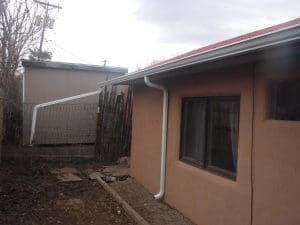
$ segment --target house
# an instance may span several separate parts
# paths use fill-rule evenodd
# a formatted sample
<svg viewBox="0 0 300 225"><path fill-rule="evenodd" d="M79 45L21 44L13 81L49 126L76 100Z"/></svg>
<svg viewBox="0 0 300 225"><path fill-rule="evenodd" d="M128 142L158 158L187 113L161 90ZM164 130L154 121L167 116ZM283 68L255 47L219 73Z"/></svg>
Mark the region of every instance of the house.
<svg viewBox="0 0 300 225"><path fill-rule="evenodd" d="M111 85L133 82L133 117L131 163L131 175L158 198L163 200L196 223L202 225L296 225L300 224L300 100L300 18L291 21L227 40L192 51L155 65L100 84L100 86Z"/></svg>
<svg viewBox="0 0 300 225"><path fill-rule="evenodd" d="M47 62L23 60L22 63L25 69L23 80L23 145L29 145L29 140L33 107L38 104L97 90L99 82L118 77L123 75L129 71L125 68L71 63L48 61ZM99 97L95 95L77 100L67 102L63 104L53 106L42 109L38 112L36 137L34 142L41 145L58 144L86 144L95 142L97 117L97 110Z"/></svg>

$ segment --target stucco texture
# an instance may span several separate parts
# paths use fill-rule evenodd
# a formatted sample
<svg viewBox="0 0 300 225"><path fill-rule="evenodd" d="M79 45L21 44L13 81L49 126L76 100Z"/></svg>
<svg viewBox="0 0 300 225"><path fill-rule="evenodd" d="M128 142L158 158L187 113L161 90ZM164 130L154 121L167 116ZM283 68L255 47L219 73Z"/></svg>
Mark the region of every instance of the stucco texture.
<svg viewBox="0 0 300 225"><path fill-rule="evenodd" d="M299 77L299 66L290 67L291 60L284 60L280 59L209 70L186 76L170 77L159 81L167 86L169 90L169 115L167 156L166 189L164 200L199 225L239 225L250 224L252 219L254 225L300 224L300 204L299 178L300 170L299 162L300 154L300 122L282 121L272 121L269 117L269 80L278 77L285 77L289 74ZM232 180L183 162L179 159L180 145L181 105L182 97L195 96L233 96L240 95L240 114L238 152L238 163L236 180ZM159 189L160 150L161 136L162 93L138 83L134 85L133 110L132 153L131 174L151 192L156 193ZM286 67L290 68L287 72Z"/></svg>
<svg viewBox="0 0 300 225"><path fill-rule="evenodd" d="M300 78L300 68L299 61L300 57L289 60L285 59L273 60L263 64L263 63L257 65L255 80L255 99L254 132L253 164L254 186L254 208L253 221L255 225L267 225L265 224L280 225L284 224L295 225L300 224L300 182L299 178L300 174L300 121L288 121L272 120L270 111L271 107L270 91L270 85L272 81L286 79Z"/></svg>
<svg viewBox="0 0 300 225"><path fill-rule="evenodd" d="M23 117L23 144L28 146L31 125L32 111L35 105L41 103L55 100L97 90L98 88L98 83L121 75L103 72L75 70L29 67L25 69L23 100L24 98ZM99 96L92 96L67 102L63 104L47 107L39 110L37 117L37 124L35 140L35 144L66 144L95 143L97 116L97 109Z"/></svg>

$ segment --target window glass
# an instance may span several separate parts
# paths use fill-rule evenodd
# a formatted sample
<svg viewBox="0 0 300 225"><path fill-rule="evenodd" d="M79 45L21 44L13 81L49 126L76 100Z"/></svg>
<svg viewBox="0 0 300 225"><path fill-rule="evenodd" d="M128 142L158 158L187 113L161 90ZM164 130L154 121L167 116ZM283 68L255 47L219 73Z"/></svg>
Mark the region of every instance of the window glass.
<svg viewBox="0 0 300 225"><path fill-rule="evenodd" d="M234 178L237 170L237 168L239 121L239 117L240 97L195 97L193 98L184 98L182 106L182 119L181 142L181 159L188 162L199 165L203 168L215 171Z"/></svg>
<svg viewBox="0 0 300 225"><path fill-rule="evenodd" d="M233 172L235 172L237 167L237 148L238 136L239 114L239 101L233 98L231 99L216 99L211 101L210 108L210 124L209 147L208 151L209 159L209 165L215 167Z"/></svg>
<svg viewBox="0 0 300 225"><path fill-rule="evenodd" d="M190 98L183 101L183 133L182 144L183 150L182 157L190 160L194 162L202 165L204 158L205 136L205 126L206 106L207 104L205 99L200 99L198 100Z"/></svg>
<svg viewBox="0 0 300 225"><path fill-rule="evenodd" d="M272 107L272 118L276 120L300 120L300 100L299 102L300 96L300 80L293 80L289 81L273 82Z"/></svg>

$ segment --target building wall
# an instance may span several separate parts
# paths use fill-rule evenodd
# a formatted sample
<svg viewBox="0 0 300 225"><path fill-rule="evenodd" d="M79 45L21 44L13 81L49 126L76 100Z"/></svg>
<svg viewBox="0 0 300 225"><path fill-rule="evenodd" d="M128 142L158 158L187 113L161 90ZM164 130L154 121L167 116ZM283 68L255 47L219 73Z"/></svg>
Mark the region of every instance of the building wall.
<svg viewBox="0 0 300 225"><path fill-rule="evenodd" d="M23 114L24 118L23 133L23 144L28 145L29 140L32 112L34 105L45 102L76 95L96 90L98 88L97 84L107 78L110 79L121 74L102 73L100 72L59 69L33 68L27 67L25 71L24 88L24 107ZM40 110L37 117L36 144L42 144L94 143L95 139L96 119L98 96L91 96L89 97L67 102L61 106L51 106ZM55 129L59 132L48 132Z"/></svg>
<svg viewBox="0 0 300 225"><path fill-rule="evenodd" d="M199 224L207 225L210 224L217 225L232 224L245 224L250 218L250 202L251 198L250 191L250 175L251 169L250 165L251 145L252 120L252 96L251 67L241 67L205 74L201 74L187 79L183 78L174 81L170 86L170 103L168 143L168 163L166 189L166 194L165 198L167 202L178 209ZM204 170L194 167L179 160L180 142L181 110L181 101L182 97L191 96L234 96L240 94L240 115L238 153L238 171L236 181L231 180ZM201 76L206 75L206 78Z"/></svg>
<svg viewBox="0 0 300 225"><path fill-rule="evenodd" d="M55 69L33 68L27 67L25 73L25 91L24 102L29 103L39 103L54 100L87 92L97 90L97 83L105 80L108 75L109 80L110 79L117 76L109 73L106 73L87 71ZM88 99L76 100L81 101L93 103L98 97L86 98Z"/></svg>
<svg viewBox="0 0 300 225"><path fill-rule="evenodd" d="M267 63L257 65L255 77L255 103L254 126L254 158L253 163L254 185L254 225L280 225L284 224L295 225L300 224L300 163L300 121L289 121L271 120L270 113L270 106L271 102L270 97L270 85L272 80L287 79L294 77L300 78L300 65L299 63L300 57L293 60L274 60Z"/></svg>
<svg viewBox="0 0 300 225"><path fill-rule="evenodd" d="M269 81L270 77L286 76L286 66L295 71L288 71L289 75L300 69L290 67L291 61L275 60L267 62L249 65L237 66L216 71L204 72L191 76L174 77L163 82L168 86L170 93L167 158L166 185L165 201L196 223L202 225L233 225L250 224L252 207L251 172L251 157L253 157L253 224L257 225L286 224L293 225L300 224L298 212L300 211L299 182L297 178L300 174L299 157L300 142L299 138L300 130L299 122L281 121L273 121L267 118L269 105ZM181 98L187 96L229 96L232 95L240 95L240 113L237 180L234 181L187 164L179 160L180 142ZM162 93L137 83L134 88L132 152L131 174L153 194L159 191L159 171L161 135ZM254 137L252 140L252 127L254 127ZM253 98L255 99L253 110ZM252 82L255 76L255 83Z"/></svg>
<svg viewBox="0 0 300 225"><path fill-rule="evenodd" d="M166 184L166 190L165 201L172 206L176 208L196 223L205 225L210 224L217 225L232 224L245 224L250 218L250 202L251 198L250 191L250 174L251 170L250 165L251 143L250 135L252 132L252 95L251 68L240 67L240 68L200 74L194 76L175 78L166 82L170 92L169 113L168 138ZM219 176L207 171L194 167L179 160L180 138L181 108L181 98L188 96L220 96L224 96L241 95L241 108L239 136L239 155L237 180L235 181ZM162 97L161 92L145 87L138 87L134 88L133 119L132 160L132 175L153 193L158 192L159 188L160 150L161 134Z"/></svg>
<svg viewBox="0 0 300 225"><path fill-rule="evenodd" d="M131 171L132 175L153 193L157 191L159 186L160 162L161 131L162 116L162 96L160 92L143 86L136 86L135 84L133 91L133 101L132 124L131 163Z"/></svg>

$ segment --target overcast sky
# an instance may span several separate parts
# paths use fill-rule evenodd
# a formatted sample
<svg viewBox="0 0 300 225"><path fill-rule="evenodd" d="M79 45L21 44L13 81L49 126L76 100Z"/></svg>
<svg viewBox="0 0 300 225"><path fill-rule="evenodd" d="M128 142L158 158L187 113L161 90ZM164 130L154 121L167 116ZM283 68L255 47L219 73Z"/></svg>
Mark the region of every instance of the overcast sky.
<svg viewBox="0 0 300 225"><path fill-rule="evenodd" d="M107 60L107 65L127 67L132 71L138 66L142 67L150 63L154 60L162 60L196 48L238 35L252 31L300 17L300 0L205 0L87 0L83 1L67 0L48 0L52 3L59 3L63 8L56 14L56 22L53 30L47 30L45 47L53 52L53 60L60 61L86 63L101 65L103 60Z"/></svg>

